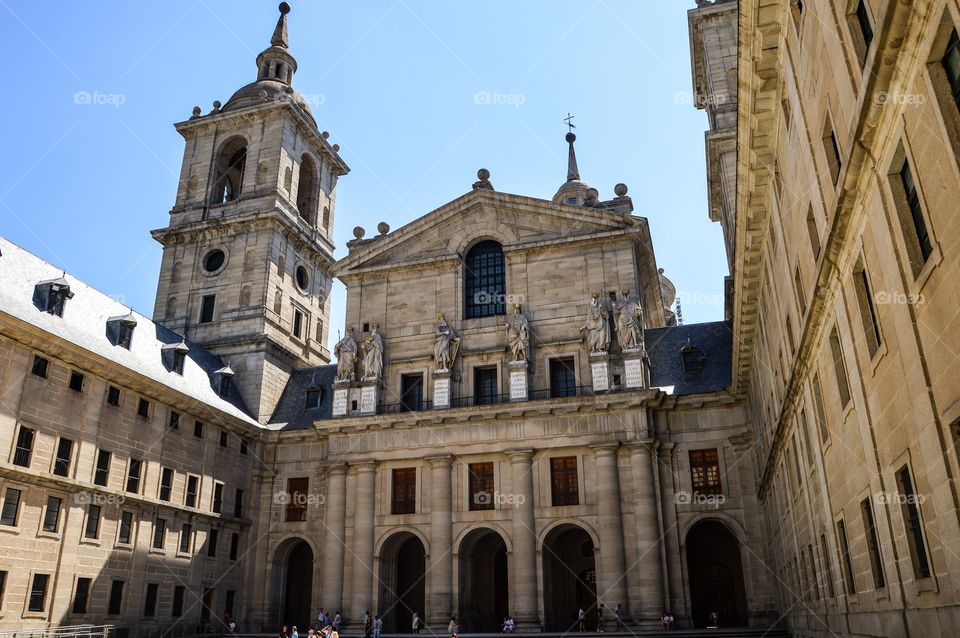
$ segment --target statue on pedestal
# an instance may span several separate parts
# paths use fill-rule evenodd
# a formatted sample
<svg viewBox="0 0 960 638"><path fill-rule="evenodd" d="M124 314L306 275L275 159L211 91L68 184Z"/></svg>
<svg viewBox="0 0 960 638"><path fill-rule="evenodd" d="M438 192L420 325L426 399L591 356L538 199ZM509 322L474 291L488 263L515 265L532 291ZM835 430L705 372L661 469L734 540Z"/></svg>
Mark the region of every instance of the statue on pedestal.
<svg viewBox="0 0 960 638"><path fill-rule="evenodd" d="M434 357L436 364L436 372L443 372L448 371L452 366L460 347L461 339L447 322L443 313L439 313L437 317L438 323L435 335Z"/></svg>
<svg viewBox="0 0 960 638"><path fill-rule="evenodd" d="M355 359L357 351L357 345L353 335L353 327L348 325L346 333L334 347L334 353L337 358L337 375L336 380L339 382L352 382L355 378Z"/></svg>
<svg viewBox="0 0 960 638"><path fill-rule="evenodd" d="M511 351L512 355L512 361L527 361L529 353L529 320L523 312L520 304L514 304L514 315L504 323L506 331L507 344Z"/></svg>
<svg viewBox="0 0 960 638"><path fill-rule="evenodd" d="M616 321L617 336L621 347L624 351L634 351L643 349L643 327L642 323L643 311L636 294L631 293L629 289L622 289L622 299L616 305L614 309Z"/></svg>
<svg viewBox="0 0 960 638"><path fill-rule="evenodd" d="M587 312L587 319L584 325L579 328L581 333L586 332L586 339L591 353L607 353L610 342L610 331L608 319L608 312L598 292L593 292L592 300Z"/></svg>
<svg viewBox="0 0 960 638"><path fill-rule="evenodd" d="M382 337L378 332L378 324L374 323L370 334L365 337L363 347L363 367L364 371L363 376L363 380L380 380L382 377L383 361L383 350L384 346Z"/></svg>

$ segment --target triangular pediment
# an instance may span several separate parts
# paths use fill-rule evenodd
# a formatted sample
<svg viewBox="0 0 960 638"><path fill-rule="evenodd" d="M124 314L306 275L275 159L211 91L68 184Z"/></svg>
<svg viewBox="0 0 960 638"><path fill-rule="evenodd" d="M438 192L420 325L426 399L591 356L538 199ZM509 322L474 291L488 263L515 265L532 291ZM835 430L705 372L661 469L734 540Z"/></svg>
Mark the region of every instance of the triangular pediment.
<svg viewBox="0 0 960 638"><path fill-rule="evenodd" d="M460 257L472 244L481 239L496 239L507 250L529 246L564 242L625 232L645 224L644 218L600 208L581 207L513 194L477 189L466 194L387 234L370 239L358 240L349 243L350 253L334 265L334 275L341 277L356 272L406 264L427 263Z"/></svg>

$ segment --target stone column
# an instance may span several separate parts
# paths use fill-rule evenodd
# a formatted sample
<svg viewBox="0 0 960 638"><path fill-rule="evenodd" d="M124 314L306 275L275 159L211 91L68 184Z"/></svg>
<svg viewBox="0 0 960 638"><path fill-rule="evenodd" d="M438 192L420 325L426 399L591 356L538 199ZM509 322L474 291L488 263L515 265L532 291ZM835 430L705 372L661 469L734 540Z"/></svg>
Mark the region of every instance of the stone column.
<svg viewBox="0 0 960 638"><path fill-rule="evenodd" d="M431 468L430 482L431 494L430 554L427 566L429 589L428 587L425 615L431 627L441 630L445 629L453 612L452 605L453 586L452 529L452 455L428 458Z"/></svg>
<svg viewBox="0 0 960 638"><path fill-rule="evenodd" d="M323 609L331 610L331 615L338 609L343 609L342 602L344 570L344 557L346 553L345 540L346 490L346 467L342 464L331 466L328 473L326 501L323 520L324 534L323 557L323 581L320 588L323 596Z"/></svg>
<svg viewBox="0 0 960 638"><path fill-rule="evenodd" d="M537 580L536 539L534 508L532 449L507 451L512 464L512 489L517 502L513 509L512 528L513 560L509 567L510 610L519 629L539 629L540 625L537 601Z"/></svg>
<svg viewBox="0 0 960 638"><path fill-rule="evenodd" d="M626 566L619 480L618 461L619 443L592 445L597 469L597 493L598 513L597 522L600 545L600 560L597 583L598 604L604 604L609 616L620 603L629 615L626 576Z"/></svg>
<svg viewBox="0 0 960 638"><path fill-rule="evenodd" d="M353 626L363 621L364 613L369 610L372 614L373 593L374 547L376 462L371 460L354 463L357 470L354 502L355 506L353 540L352 598L350 608L349 624Z"/></svg>
<svg viewBox="0 0 960 638"><path fill-rule="evenodd" d="M629 444L633 473L634 503L639 571L640 599L640 608L634 611L637 621L644 626L659 626L659 620L666 604L664 595L660 532L655 476L657 459L657 443L652 439Z"/></svg>

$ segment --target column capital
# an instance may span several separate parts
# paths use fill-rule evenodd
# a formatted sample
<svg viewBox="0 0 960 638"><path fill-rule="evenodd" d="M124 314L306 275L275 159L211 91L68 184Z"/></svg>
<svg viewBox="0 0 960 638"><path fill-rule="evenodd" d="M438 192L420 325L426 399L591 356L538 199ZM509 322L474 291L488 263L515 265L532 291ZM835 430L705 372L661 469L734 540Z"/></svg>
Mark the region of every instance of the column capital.
<svg viewBox="0 0 960 638"><path fill-rule="evenodd" d="M506 450L505 452L510 458L512 462L516 463L531 460L535 452L534 448L526 448L522 449L518 449Z"/></svg>
<svg viewBox="0 0 960 638"><path fill-rule="evenodd" d="M451 467L454 459L453 454L444 454L440 455L424 456L424 460L428 462L435 467Z"/></svg>
<svg viewBox="0 0 960 638"><path fill-rule="evenodd" d="M660 441L651 438L632 441L623 444L627 448L633 453L644 453L655 454L663 445ZM668 445L672 446L674 444L670 443Z"/></svg>
<svg viewBox="0 0 960 638"><path fill-rule="evenodd" d="M621 446L620 442L613 442L609 443L592 444L589 446L593 451L596 457L614 456L618 453Z"/></svg>
<svg viewBox="0 0 960 638"><path fill-rule="evenodd" d="M347 467L345 463L338 463L328 467L327 471L328 475L344 475L347 471Z"/></svg>
<svg viewBox="0 0 960 638"><path fill-rule="evenodd" d="M349 464L351 468L356 468L358 473L370 473L375 471L379 461L372 459L364 459L362 460L354 461Z"/></svg>

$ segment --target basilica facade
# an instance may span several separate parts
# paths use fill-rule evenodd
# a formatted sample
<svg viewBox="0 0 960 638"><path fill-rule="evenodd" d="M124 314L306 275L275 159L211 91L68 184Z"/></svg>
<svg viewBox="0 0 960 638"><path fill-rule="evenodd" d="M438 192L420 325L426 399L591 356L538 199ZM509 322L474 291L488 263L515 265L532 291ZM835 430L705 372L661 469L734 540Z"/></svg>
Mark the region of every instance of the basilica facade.
<svg viewBox="0 0 960 638"><path fill-rule="evenodd" d="M688 11L694 94L710 120L706 139L710 219L721 223L730 267L724 321L683 325L675 313L676 288L658 266L649 227L624 184L610 185L608 199L581 177L572 130L566 136L567 166L558 166L558 190L543 197L500 192L486 168L464 181L464 194L394 230L357 228L339 260L332 241L337 187L349 168L292 83L299 64L290 51L286 2L251 83L175 125L186 146L169 225L151 232L164 249L153 317L144 317L4 239L0 245L0 445L9 451L0 467L0 628L105 624L189 635L233 620L243 632L313 625L322 611L358 630L366 613L381 615L388 632L409 632L414 614L439 631L454 617L464 632L496 631L506 616L527 631L568 631L584 609L587 629L618 614L627 628L652 628L669 612L681 628L706 627L716 611L722 626L786 627L796 635L947 635L957 614L952 547L957 537L956 375L952 334L956 235L941 216L957 167L936 155L950 148L960 64L953 3L717 2ZM946 119L875 95L921 91ZM330 318L329 292L334 277L346 286L346 317ZM879 292L924 295L924 307L879 305ZM913 417L891 407L907 383ZM915 122L940 121L941 139ZM914 155L913 135L934 150ZM821 64L819 51L851 63Z"/></svg>

